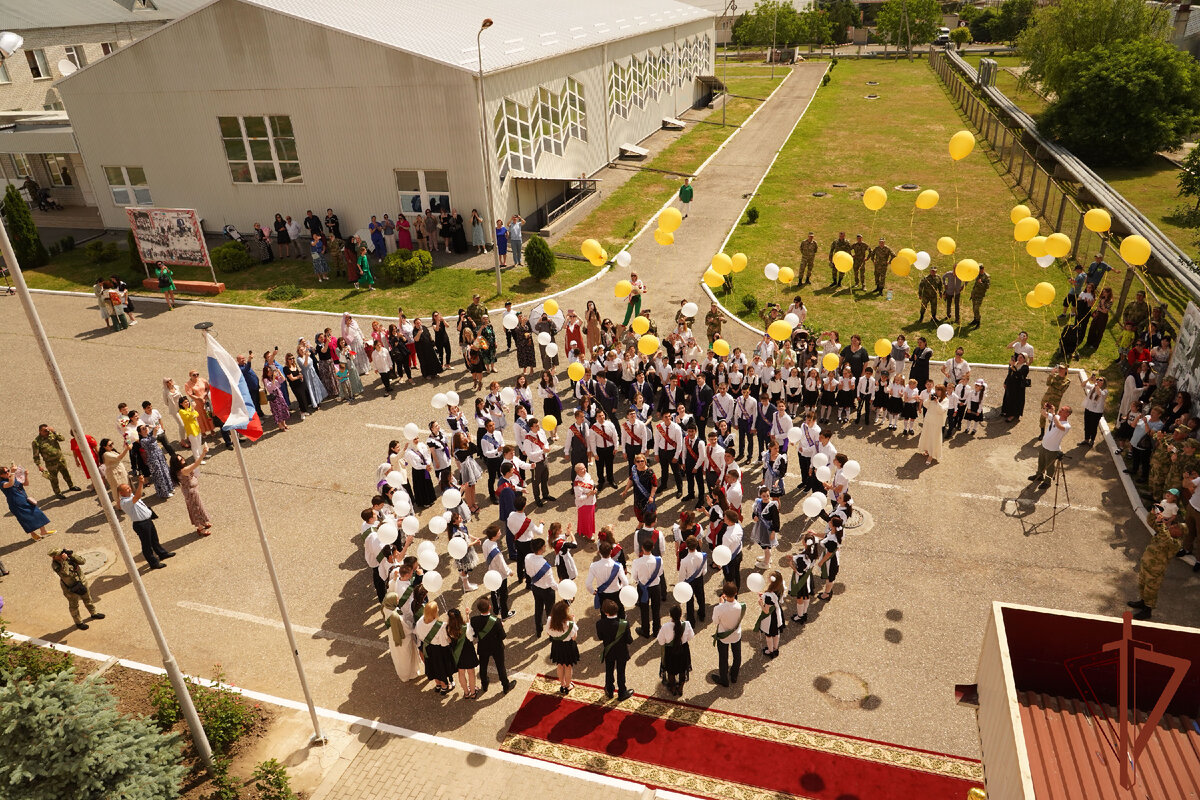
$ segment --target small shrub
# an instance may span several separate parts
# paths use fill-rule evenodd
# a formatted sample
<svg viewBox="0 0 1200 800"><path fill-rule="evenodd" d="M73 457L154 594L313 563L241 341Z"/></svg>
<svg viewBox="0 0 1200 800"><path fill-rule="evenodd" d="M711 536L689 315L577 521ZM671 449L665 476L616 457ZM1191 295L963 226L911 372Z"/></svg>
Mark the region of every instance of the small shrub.
<svg viewBox="0 0 1200 800"><path fill-rule="evenodd" d="M91 241L84 247L84 251L90 263L96 265L103 263L104 253L104 246L103 242L97 241Z"/></svg>
<svg viewBox="0 0 1200 800"><path fill-rule="evenodd" d="M239 694L228 687L224 681L224 674L218 667L213 679L216 686L212 688L193 685L190 690L200 718L214 752L228 753L233 744L252 727L255 719L255 711Z"/></svg>
<svg viewBox="0 0 1200 800"><path fill-rule="evenodd" d="M7 633L4 621L0 618L0 673L5 676L0 678L0 683L4 683L15 670L23 670L24 678L35 681L43 676L56 674L72 667L72 659L70 655L55 649L39 647L16 641Z"/></svg>
<svg viewBox="0 0 1200 800"><path fill-rule="evenodd" d="M748 224L755 224L759 217L759 212L756 206L750 206L747 210L747 216Z"/></svg>
<svg viewBox="0 0 1200 800"><path fill-rule="evenodd" d="M66 253L75 249L76 243L73 236L68 235L62 238L59 243L61 252Z"/></svg>
<svg viewBox="0 0 1200 800"><path fill-rule="evenodd" d="M120 256L120 247L114 242L108 242L103 245L102 254L102 263L108 263L116 261Z"/></svg>
<svg viewBox="0 0 1200 800"><path fill-rule="evenodd" d="M257 765L252 775L259 800L297 800L298 797L291 787L286 767L276 759L272 758Z"/></svg>
<svg viewBox="0 0 1200 800"><path fill-rule="evenodd" d="M265 299L273 301L284 301L296 299L302 296L304 291L292 284L284 284L272 288L265 293Z"/></svg>
<svg viewBox="0 0 1200 800"><path fill-rule="evenodd" d="M524 247L523 258L528 268L530 276L540 281L546 281L554 274L556 267L556 257L544 239L536 235L532 235Z"/></svg>
<svg viewBox="0 0 1200 800"><path fill-rule="evenodd" d="M405 285L413 283L431 272L433 263L431 254L427 251L421 250L415 251L399 250L387 255L380 266L380 272L390 280L401 285ZM409 254L406 258L405 253Z"/></svg>
<svg viewBox="0 0 1200 800"><path fill-rule="evenodd" d="M230 776L229 771L231 764L231 760L228 756L214 755L211 773L212 779L213 791L205 796L205 800L240 800L240 786L236 779Z"/></svg>
<svg viewBox="0 0 1200 800"><path fill-rule="evenodd" d="M57 256L60 254L61 250L60 244L56 243L49 244L48 250L49 256L52 258Z"/></svg>
<svg viewBox="0 0 1200 800"><path fill-rule="evenodd" d="M750 313L754 312L758 306L758 300L755 294L746 294L741 299L741 301L744 311Z"/></svg>
<svg viewBox="0 0 1200 800"><path fill-rule="evenodd" d="M838 65L838 58L835 57L831 59L831 70Z"/></svg>
<svg viewBox="0 0 1200 800"><path fill-rule="evenodd" d="M154 711L153 718L161 730L165 731L170 729L183 715L174 688L167 674L162 674L156 679L151 689L150 701Z"/></svg>
<svg viewBox="0 0 1200 800"><path fill-rule="evenodd" d="M411 258L413 251L406 248L402 248L395 251L395 254L399 256L402 260L406 260Z"/></svg>
<svg viewBox="0 0 1200 800"><path fill-rule="evenodd" d="M225 273L234 272L249 268L253 265L254 260L242 243L232 241L221 245L210 251L210 257L215 268L219 271Z"/></svg>
<svg viewBox="0 0 1200 800"><path fill-rule="evenodd" d="M824 75L822 79L822 86L825 86L829 84L831 80L831 74L827 72Z"/></svg>

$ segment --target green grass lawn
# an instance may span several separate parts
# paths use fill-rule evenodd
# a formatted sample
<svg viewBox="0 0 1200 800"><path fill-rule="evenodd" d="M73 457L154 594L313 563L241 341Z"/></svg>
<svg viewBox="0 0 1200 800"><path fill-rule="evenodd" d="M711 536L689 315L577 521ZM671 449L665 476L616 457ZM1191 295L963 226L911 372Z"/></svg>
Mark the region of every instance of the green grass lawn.
<svg viewBox="0 0 1200 800"><path fill-rule="evenodd" d="M753 203L761 213L757 225L740 224L725 251L746 253L751 266L737 277L732 297L721 298L732 310L740 310L743 294L755 293L762 308L768 300L786 305L797 292L766 280L761 269L768 262L799 269L799 241L812 229L821 243L812 286L800 292L810 310L809 326L817 330L838 329L846 342L851 332L861 333L869 348L875 339L905 332L911 341L924 334L940 359L950 356L956 344L963 344L970 360L1005 363L1008 355L1006 347L1020 330L1027 330L1037 350L1036 364L1048 364L1057 346L1058 328L1055 318L1066 290L1065 274L1057 267L1042 269L1012 240L1009 210L1019 201L979 147L964 161L953 163L947 153L948 138L966 125L925 61L841 61L792 135ZM968 256L984 264L993 278L983 310L983 326L976 331L960 327L949 345L936 342L932 323L916 324L919 307L915 288L923 274L914 269L906 279L888 273L887 287L894 291L893 299L848 290L849 277L836 293L829 288L830 270L824 254L840 229L852 240L860 232L870 244L883 235L894 250L907 246L930 252L941 274ZM1055 283L1059 299L1046 309L1032 310L1024 304L1025 293L1043 279ZM892 188L906 182L937 190L942 198L933 210L913 212L916 194ZM861 191L874 183L887 188L888 204L876 215L862 206ZM1115 345L1108 336L1099 351L1082 362L1102 366L1115 358ZM951 257L938 255L935 244L940 236L950 236L958 242L958 251ZM880 101L864 101L869 79L880 83L870 90L883 96ZM964 300L962 322L970 321L969 302ZM829 192L830 197L813 197L815 191ZM868 265L868 288L874 286Z"/></svg>

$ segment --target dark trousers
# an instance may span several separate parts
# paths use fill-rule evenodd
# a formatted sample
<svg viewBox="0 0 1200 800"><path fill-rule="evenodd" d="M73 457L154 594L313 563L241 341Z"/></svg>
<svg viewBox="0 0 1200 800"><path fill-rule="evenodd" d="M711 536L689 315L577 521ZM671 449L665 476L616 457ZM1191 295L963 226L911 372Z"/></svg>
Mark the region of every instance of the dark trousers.
<svg viewBox="0 0 1200 800"><path fill-rule="evenodd" d="M675 484L677 493L682 490L683 480L682 469L675 459L676 450L658 450L658 457L660 469L659 487L660 491L666 491L670 482L670 475L673 471L675 478Z"/></svg>
<svg viewBox="0 0 1200 800"><path fill-rule="evenodd" d="M644 636L648 634L656 636L661 628L661 585L647 586L648 602L641 602L637 604L640 612L641 624L639 634Z"/></svg>
<svg viewBox="0 0 1200 800"><path fill-rule="evenodd" d="M642 452L642 447L639 445L627 445L625 448L625 452L629 469L633 470L633 463L635 458L638 453ZM660 485L662 481L660 478Z"/></svg>
<svg viewBox="0 0 1200 800"><path fill-rule="evenodd" d="M555 589L533 586L532 590L534 601L534 615L535 637L540 638L545 623L555 601Z"/></svg>
<svg viewBox="0 0 1200 800"><path fill-rule="evenodd" d="M393 372L394 378L398 380L402 374L411 380L412 376L407 349L399 350L392 351L393 367Z"/></svg>
<svg viewBox="0 0 1200 800"><path fill-rule="evenodd" d="M452 353L450 344L448 340L444 341L439 341L435 340L434 346L435 354L439 359L443 366L448 366L452 359Z"/></svg>
<svg viewBox="0 0 1200 800"><path fill-rule="evenodd" d="M598 484L602 487L606 481L611 488L616 486L613 473L614 461L614 448L609 447L607 448L597 448L596 452L597 462L596 472Z"/></svg>
<svg viewBox="0 0 1200 800"><path fill-rule="evenodd" d="M385 391L390 391L390 382L392 378L392 373L390 371L386 372L380 373L381 382ZM301 410L304 411L303 404L301 405Z"/></svg>
<svg viewBox="0 0 1200 800"><path fill-rule="evenodd" d="M729 563L722 567L723 575L725 581L734 583L740 593L741 584L740 571L741 573L742 553L740 551L732 557Z"/></svg>
<svg viewBox="0 0 1200 800"><path fill-rule="evenodd" d="M525 558L530 552L530 543L521 541L514 538L515 555L514 559L516 563L518 579L524 581L528 587L530 584L529 577L525 570Z"/></svg>
<svg viewBox="0 0 1200 800"><path fill-rule="evenodd" d="M616 592L606 593L600 593L601 603L602 607L604 600L611 600L616 604L617 610L617 615L619 619L625 619L625 606L620 602L619 591Z"/></svg>
<svg viewBox="0 0 1200 800"><path fill-rule="evenodd" d="M870 395L863 395L861 394L856 396L856 422L861 422L864 410L866 411L868 425L872 422L873 403Z"/></svg>
<svg viewBox="0 0 1200 800"><path fill-rule="evenodd" d="M704 476L702 471L687 471L687 496L691 497L695 496L702 499L705 494Z"/></svg>
<svg viewBox="0 0 1200 800"><path fill-rule="evenodd" d="M709 493L710 492L722 489L722 481L720 473L713 471L705 471L705 477Z"/></svg>
<svg viewBox="0 0 1200 800"><path fill-rule="evenodd" d="M718 668L721 681L725 682L736 683L739 674L742 659L741 652L741 640L731 643L717 641L718 657ZM730 664L730 650L732 650L732 664Z"/></svg>
<svg viewBox="0 0 1200 800"><path fill-rule="evenodd" d="M515 334L511 331L505 327L505 334L506 348L511 351L515 338Z"/></svg>
<svg viewBox="0 0 1200 800"><path fill-rule="evenodd" d="M154 565L159 563L161 557L169 552L160 544L153 518L141 521L133 522L132 526L140 541L143 556L148 564Z"/></svg>
<svg viewBox="0 0 1200 800"><path fill-rule="evenodd" d="M546 502L551 499L548 487L548 468L545 459L532 463L532 490L535 502Z"/></svg>
<svg viewBox="0 0 1200 800"><path fill-rule="evenodd" d="M755 431L752 426L739 424L738 429L738 446L737 459L740 460L748 453L752 459L755 454Z"/></svg>
<svg viewBox="0 0 1200 800"><path fill-rule="evenodd" d="M387 585L383 578L379 575L378 569L368 567L378 599L381 604L387 592Z"/></svg>
<svg viewBox="0 0 1200 800"><path fill-rule="evenodd" d="M966 407L965 403L962 403L953 411L949 413L945 429L945 435L951 435L959 429L965 413Z"/></svg>
<svg viewBox="0 0 1200 800"><path fill-rule="evenodd" d="M496 482L500 477L500 470L503 462L500 456L495 458L486 458L484 459L488 474L488 488L489 498L495 500L496 496L495 491Z"/></svg>
<svg viewBox="0 0 1200 800"><path fill-rule="evenodd" d="M1097 435L1099 423L1103 415L1103 412L1093 412L1084 409L1084 442L1093 443Z"/></svg>
<svg viewBox="0 0 1200 800"><path fill-rule="evenodd" d="M507 686L509 682L505 665L504 647L501 641L495 645L480 645L478 649L480 685L483 689L487 688L489 682L488 667L489 660L495 664L501 686Z"/></svg>
<svg viewBox="0 0 1200 800"><path fill-rule="evenodd" d="M605 690L608 695L612 695L616 691L623 693L627 691L626 680L626 669L627 659L619 659L614 655L605 659ZM614 671L616 680L614 685Z"/></svg>
<svg viewBox="0 0 1200 800"><path fill-rule="evenodd" d="M494 612L501 618L506 617L510 609L509 604L509 594L508 581L505 577L499 589L490 593L491 601ZM500 663L502 664L503 655L500 656ZM501 666L501 673L503 676L503 667Z"/></svg>
<svg viewBox="0 0 1200 800"><path fill-rule="evenodd" d="M693 580L686 581L693 588L693 598L688 601L686 608L686 618L688 622L695 626L697 619L700 621L705 621L707 608L704 586L704 574ZM698 617L695 612L698 606Z"/></svg>

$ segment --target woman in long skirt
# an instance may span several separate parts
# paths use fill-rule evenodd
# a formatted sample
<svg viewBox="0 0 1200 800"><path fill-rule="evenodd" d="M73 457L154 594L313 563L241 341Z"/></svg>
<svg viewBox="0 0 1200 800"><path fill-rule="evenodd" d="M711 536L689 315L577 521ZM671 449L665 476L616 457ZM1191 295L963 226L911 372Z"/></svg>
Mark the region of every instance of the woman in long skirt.
<svg viewBox="0 0 1200 800"><path fill-rule="evenodd" d="M344 343L339 353L341 362L347 369L352 396L357 397L362 395L364 391L361 376L363 373L358 370L357 360L358 354L351 351L349 343Z"/></svg>
<svg viewBox="0 0 1200 800"><path fill-rule="evenodd" d="M278 429L284 431L288 430L287 422L290 416L290 409L287 401L283 395L283 388L285 379L278 369L272 369L270 381L264 384L269 398L272 416Z"/></svg>
<svg viewBox="0 0 1200 800"><path fill-rule="evenodd" d="M414 319L414 334L416 353L422 376L428 378L436 377L442 370L441 364L435 349L433 336L429 327L421 324L419 319Z"/></svg>
<svg viewBox="0 0 1200 800"><path fill-rule="evenodd" d="M148 426L142 424L138 429L140 449L156 491L157 496L164 499L173 496L174 485L171 479L167 462L161 449Z"/></svg>
<svg viewBox="0 0 1200 800"><path fill-rule="evenodd" d="M578 629L568 601L560 600L552 607L546 631L551 641L550 661L556 665L560 686L559 693L565 695L573 688L572 678L574 665L578 663L580 657L577 642Z"/></svg>
<svg viewBox="0 0 1200 800"><path fill-rule="evenodd" d="M531 324L522 314L518 313L518 326L513 331L516 344L518 366L524 374L528 374L536 365L536 349L534 333Z"/></svg>
<svg viewBox="0 0 1200 800"><path fill-rule="evenodd" d="M413 628L406 624L403 615L398 608L399 596L393 591L385 595L383 602L389 631L388 640L388 648L398 678L403 681L412 680L421 673L422 665L417 649Z"/></svg>
<svg viewBox="0 0 1200 800"><path fill-rule="evenodd" d="M303 373L294 354L288 353L285 357L283 373L288 387L295 398L302 420L315 408L311 401L311 396L307 388Z"/></svg>
<svg viewBox="0 0 1200 800"><path fill-rule="evenodd" d="M1004 392L1001 409L1002 416L1010 423L1019 420L1023 413L1029 368L1024 353L1015 353L1010 362L1004 382Z"/></svg>
<svg viewBox="0 0 1200 800"><path fill-rule="evenodd" d="M198 370L192 370L189 374L189 378L183 389L184 393L192 400L192 406L197 412L202 436L211 433L214 429L213 422L207 411L208 383L205 379L201 378Z"/></svg>
<svg viewBox="0 0 1200 800"><path fill-rule="evenodd" d="M180 399L184 396L181 390L176 387L173 379L164 377L162 390L163 404L163 413L168 415L176 425L178 434L178 439L182 445L187 441L187 437L182 420L178 413Z"/></svg>
<svg viewBox="0 0 1200 800"><path fill-rule="evenodd" d="M413 505L418 508L424 508L433 504L437 497L432 480L430 469L432 460L420 450L422 446L418 439L414 439L405 453L405 457L411 469L410 479L413 490Z"/></svg>
<svg viewBox="0 0 1200 800"><path fill-rule="evenodd" d="M577 512L577 528L579 536L590 541L595 535L596 484L588 473L586 465L582 462L575 465L575 474L573 478L574 495Z"/></svg>
<svg viewBox="0 0 1200 800"><path fill-rule="evenodd" d="M448 635L443 622L437 619L440 607L435 603L428 603L424 606L422 619L414 625L414 635L424 654L425 674L435 682L435 691L444 695L450 693L455 668Z"/></svg>
<svg viewBox="0 0 1200 800"><path fill-rule="evenodd" d="M937 386L934 393L923 403L926 411L922 424L922 431L919 438L917 447L918 451L926 455L926 465L930 465L935 460L940 461L942 454L943 434L948 408L948 404L945 398L945 386Z"/></svg>
<svg viewBox="0 0 1200 800"><path fill-rule="evenodd" d="M51 522L34 500L28 497L25 491L25 485L29 481L26 473L19 480L16 470L9 467L0 467L0 489L4 494L11 512L26 533L35 541L56 532L45 527Z"/></svg>
<svg viewBox="0 0 1200 800"><path fill-rule="evenodd" d="M690 642L695 634L690 623L682 620L682 608L675 604L670 610L670 620L662 624L656 641L662 646L659 674L668 691L677 696L683 696L683 687L690 677L691 665Z"/></svg>
<svg viewBox="0 0 1200 800"><path fill-rule="evenodd" d="M336 398L338 394L338 387L336 377L338 356L336 349L329 343L325 333L318 333L315 338L316 345L317 369L320 381L325 390L326 396Z"/></svg>
<svg viewBox="0 0 1200 800"><path fill-rule="evenodd" d="M398 250L402 249L412 251L413 249L413 242L411 234L411 224L405 215L402 213L397 215L395 237Z"/></svg>
<svg viewBox="0 0 1200 800"><path fill-rule="evenodd" d="M587 352L594 352L595 348L601 344L601 332L602 320L596 305L593 300L587 300L584 325L586 330Z"/></svg>
<svg viewBox="0 0 1200 800"><path fill-rule="evenodd" d="M296 356L303 376L311 407L316 410L322 401L328 397L324 383L319 376L317 368L317 362L305 340L301 338L298 344Z"/></svg>
<svg viewBox="0 0 1200 800"><path fill-rule="evenodd" d="M357 322L349 313L344 313L341 326L342 340L339 344L339 349L347 343L353 354L353 363L360 376L366 374L371 368L370 360L367 356L365 346L365 338Z"/></svg>
<svg viewBox="0 0 1200 800"><path fill-rule="evenodd" d="M485 318L483 327L481 328L480 333L486 343L486 348L483 349L483 358L486 369L490 372L495 373L496 369L495 365L498 358L496 339L494 328L489 318Z"/></svg>
<svg viewBox="0 0 1200 800"><path fill-rule="evenodd" d="M199 535L206 536L211 534L212 522L204 506L198 491L198 469L203 462L202 458L194 460L191 464L185 464L184 459L177 453L172 455L170 463L170 470L172 478L179 486L182 491L189 518ZM207 453L208 449L206 444L202 451L202 456Z"/></svg>
<svg viewBox="0 0 1200 800"><path fill-rule="evenodd" d="M471 216L471 235L472 239L471 243L476 249L476 254L484 254L486 246L484 223L477 209L472 209Z"/></svg>

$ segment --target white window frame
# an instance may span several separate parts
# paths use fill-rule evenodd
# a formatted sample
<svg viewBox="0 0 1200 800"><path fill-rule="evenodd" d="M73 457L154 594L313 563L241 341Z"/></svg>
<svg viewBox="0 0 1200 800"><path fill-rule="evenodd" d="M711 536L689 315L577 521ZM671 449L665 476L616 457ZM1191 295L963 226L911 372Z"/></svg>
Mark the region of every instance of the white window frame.
<svg viewBox="0 0 1200 800"><path fill-rule="evenodd" d="M290 115L268 114L269 115L227 116L218 116L218 132L230 171L232 181L236 184L298 185L303 183L303 171L298 154L294 129L291 125ZM221 119L236 119L245 158L231 158L225 142L238 142L237 137L226 137L221 129ZM263 120L266 136L249 136L246 120ZM291 136L283 136L274 132L274 119L286 119ZM290 139L295 158L280 158L280 142ZM265 157L255 158L253 143L266 143L269 149L269 159ZM271 165L274 175L274 179L260 179L258 168ZM245 165L249 180L237 180L234 165ZM295 176L284 177L284 165L294 165L296 172Z"/></svg>
<svg viewBox="0 0 1200 800"><path fill-rule="evenodd" d="M120 208L132 206L149 206L153 205L151 193L143 168L139 166L110 166L101 168L105 173L106 179L114 205ZM114 177L113 170L119 175L121 183L113 183ZM135 179L138 172L141 176L140 182ZM137 170L131 177L131 170Z"/></svg>
<svg viewBox="0 0 1200 800"><path fill-rule="evenodd" d="M82 44L77 45L69 45L65 46L65 58L70 61L78 68L84 68L88 63L86 53Z"/></svg>
<svg viewBox="0 0 1200 800"><path fill-rule="evenodd" d="M103 55L109 55L117 50L119 46L115 40L111 42L101 42L101 48Z"/></svg>
<svg viewBox="0 0 1200 800"><path fill-rule="evenodd" d="M400 213L406 215L423 215L426 209L432 209L436 215L444 211L448 212L454 207L449 190L449 170L397 168L394 173L400 206ZM418 180L418 191L402 190L399 185L399 173L415 173ZM429 188L429 178L434 174L444 175L447 187L447 191L433 190ZM411 206L412 197L419 197L421 204L421 211L414 211Z"/></svg>
<svg viewBox="0 0 1200 800"><path fill-rule="evenodd" d="M51 186L62 188L75 185L67 182L63 174L69 175L67 168L70 164L70 157L66 154L58 154L48 153L43 155L50 178Z"/></svg>
<svg viewBox="0 0 1200 800"><path fill-rule="evenodd" d="M21 153L12 153L12 162L17 176L22 178L32 176L32 169L27 154Z"/></svg>
<svg viewBox="0 0 1200 800"><path fill-rule="evenodd" d="M40 48L26 50L26 58L32 75L34 80L49 80L54 78L44 49Z"/></svg>
<svg viewBox="0 0 1200 800"><path fill-rule="evenodd" d="M0 84L8 84L12 82L11 77L8 71L6 63L4 61L0 61Z"/></svg>

